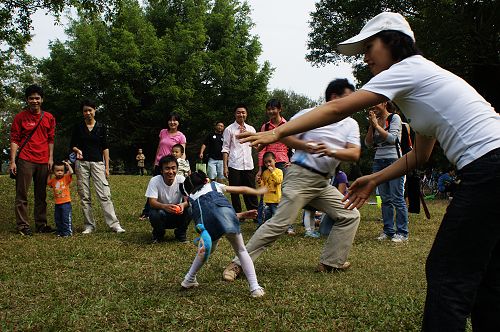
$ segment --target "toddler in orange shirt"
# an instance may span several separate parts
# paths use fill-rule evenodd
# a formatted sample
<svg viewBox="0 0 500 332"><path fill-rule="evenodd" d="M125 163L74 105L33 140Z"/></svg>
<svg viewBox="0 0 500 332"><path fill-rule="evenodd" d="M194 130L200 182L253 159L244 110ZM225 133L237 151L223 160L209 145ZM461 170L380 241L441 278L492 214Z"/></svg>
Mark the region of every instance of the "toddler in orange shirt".
<svg viewBox="0 0 500 332"><path fill-rule="evenodd" d="M49 176L47 185L53 189L53 193L55 205L54 212L54 218L57 229L57 235L61 237L67 237L72 235L72 216L71 197L69 188L72 181L73 170L70 164L67 161L55 162L52 168L53 177Z"/></svg>

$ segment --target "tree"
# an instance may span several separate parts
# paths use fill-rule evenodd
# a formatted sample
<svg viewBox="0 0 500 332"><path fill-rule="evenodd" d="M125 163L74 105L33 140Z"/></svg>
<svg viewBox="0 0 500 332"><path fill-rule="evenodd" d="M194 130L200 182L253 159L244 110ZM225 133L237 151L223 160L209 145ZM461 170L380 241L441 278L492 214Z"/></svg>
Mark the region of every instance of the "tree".
<svg viewBox="0 0 500 332"><path fill-rule="evenodd" d="M72 22L68 30L69 40L64 43L56 42L51 47L50 57L42 62L41 69L48 81L51 95L50 106L58 118L62 135L69 135L61 128L71 128L75 121L81 121L78 103L81 98L92 97L101 105L97 115L99 120L108 125L114 156L131 162L138 146L144 149L147 156L155 155L159 130L166 127L167 114L174 111L182 115L181 129L188 137L188 142L195 142L212 129L214 120L234 121L232 110L236 103L245 102L251 109L261 107L267 96L266 88L271 72L269 63L259 66L257 60L262 48L256 37L250 35L251 24L248 6L232 0L191 0L149 1L143 8L134 0L123 1L117 14L106 23L98 18L80 17Z"/></svg>

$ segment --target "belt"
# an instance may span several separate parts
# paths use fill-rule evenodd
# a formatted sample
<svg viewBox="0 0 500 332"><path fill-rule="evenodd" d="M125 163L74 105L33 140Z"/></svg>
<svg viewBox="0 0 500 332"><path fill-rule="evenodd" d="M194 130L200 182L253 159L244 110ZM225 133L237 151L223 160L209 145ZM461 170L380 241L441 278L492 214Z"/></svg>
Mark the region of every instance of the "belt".
<svg viewBox="0 0 500 332"><path fill-rule="evenodd" d="M292 162L292 164L294 164L310 171L317 174L322 176L326 178L327 178L329 174L327 173L322 172L315 169L304 164L296 162Z"/></svg>

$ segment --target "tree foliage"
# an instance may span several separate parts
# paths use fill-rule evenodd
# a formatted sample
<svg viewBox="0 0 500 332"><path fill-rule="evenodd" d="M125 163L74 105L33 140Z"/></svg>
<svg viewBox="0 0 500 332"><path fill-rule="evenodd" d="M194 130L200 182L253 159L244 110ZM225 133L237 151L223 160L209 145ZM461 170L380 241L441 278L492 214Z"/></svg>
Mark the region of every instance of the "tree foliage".
<svg viewBox="0 0 500 332"><path fill-rule="evenodd" d="M500 77L500 2L496 0L431 0L410 1L390 0L382 1L360 0L321 0L316 5L316 10L311 15L311 30L308 45L310 51L306 58L316 64L344 61L356 65L359 71L361 57L346 57L336 53L337 44L357 34L368 19L383 11L392 11L401 13L407 18L415 33L417 44L427 58L467 80L491 102L499 106L498 93L496 92ZM370 77L364 72L357 76L363 84Z"/></svg>
<svg viewBox="0 0 500 332"><path fill-rule="evenodd" d="M90 97L97 100L99 107L97 119L108 125L115 158L134 159L136 147L143 147L147 156L155 155L159 130L167 126L166 117L171 111L181 114L181 130L188 138L188 142L195 142L211 130L216 119L228 123L234 121L233 108L236 103L243 102L249 106L251 116L256 113L251 110L261 108L267 97L267 84L272 70L267 62L260 66L257 61L262 49L256 37L250 35L251 23L247 4L234 0L151 0L142 7L134 0L123 1L116 15L106 22L96 17L90 18L81 16L71 23L67 31L70 39L64 43L56 42L51 45L50 57L42 62L41 70L47 79L51 98L45 102L57 117L61 136L65 136L76 121L81 121L81 114L78 107L80 99Z"/></svg>

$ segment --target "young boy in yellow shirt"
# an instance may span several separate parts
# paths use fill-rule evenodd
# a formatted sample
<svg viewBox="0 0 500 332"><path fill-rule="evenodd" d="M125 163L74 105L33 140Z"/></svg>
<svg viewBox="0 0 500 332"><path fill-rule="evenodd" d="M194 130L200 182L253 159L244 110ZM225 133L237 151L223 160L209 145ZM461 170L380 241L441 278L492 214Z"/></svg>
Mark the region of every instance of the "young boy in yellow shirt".
<svg viewBox="0 0 500 332"><path fill-rule="evenodd" d="M264 194L263 198L265 206L264 211L264 215L263 222L264 222L271 218L275 213L277 209L279 203L281 199L281 185L283 181L283 171L276 167L276 158L273 152L269 152L264 153L263 160L263 165L265 169L262 173L261 177L259 183L258 181L259 186L263 186L267 187L268 191Z"/></svg>

